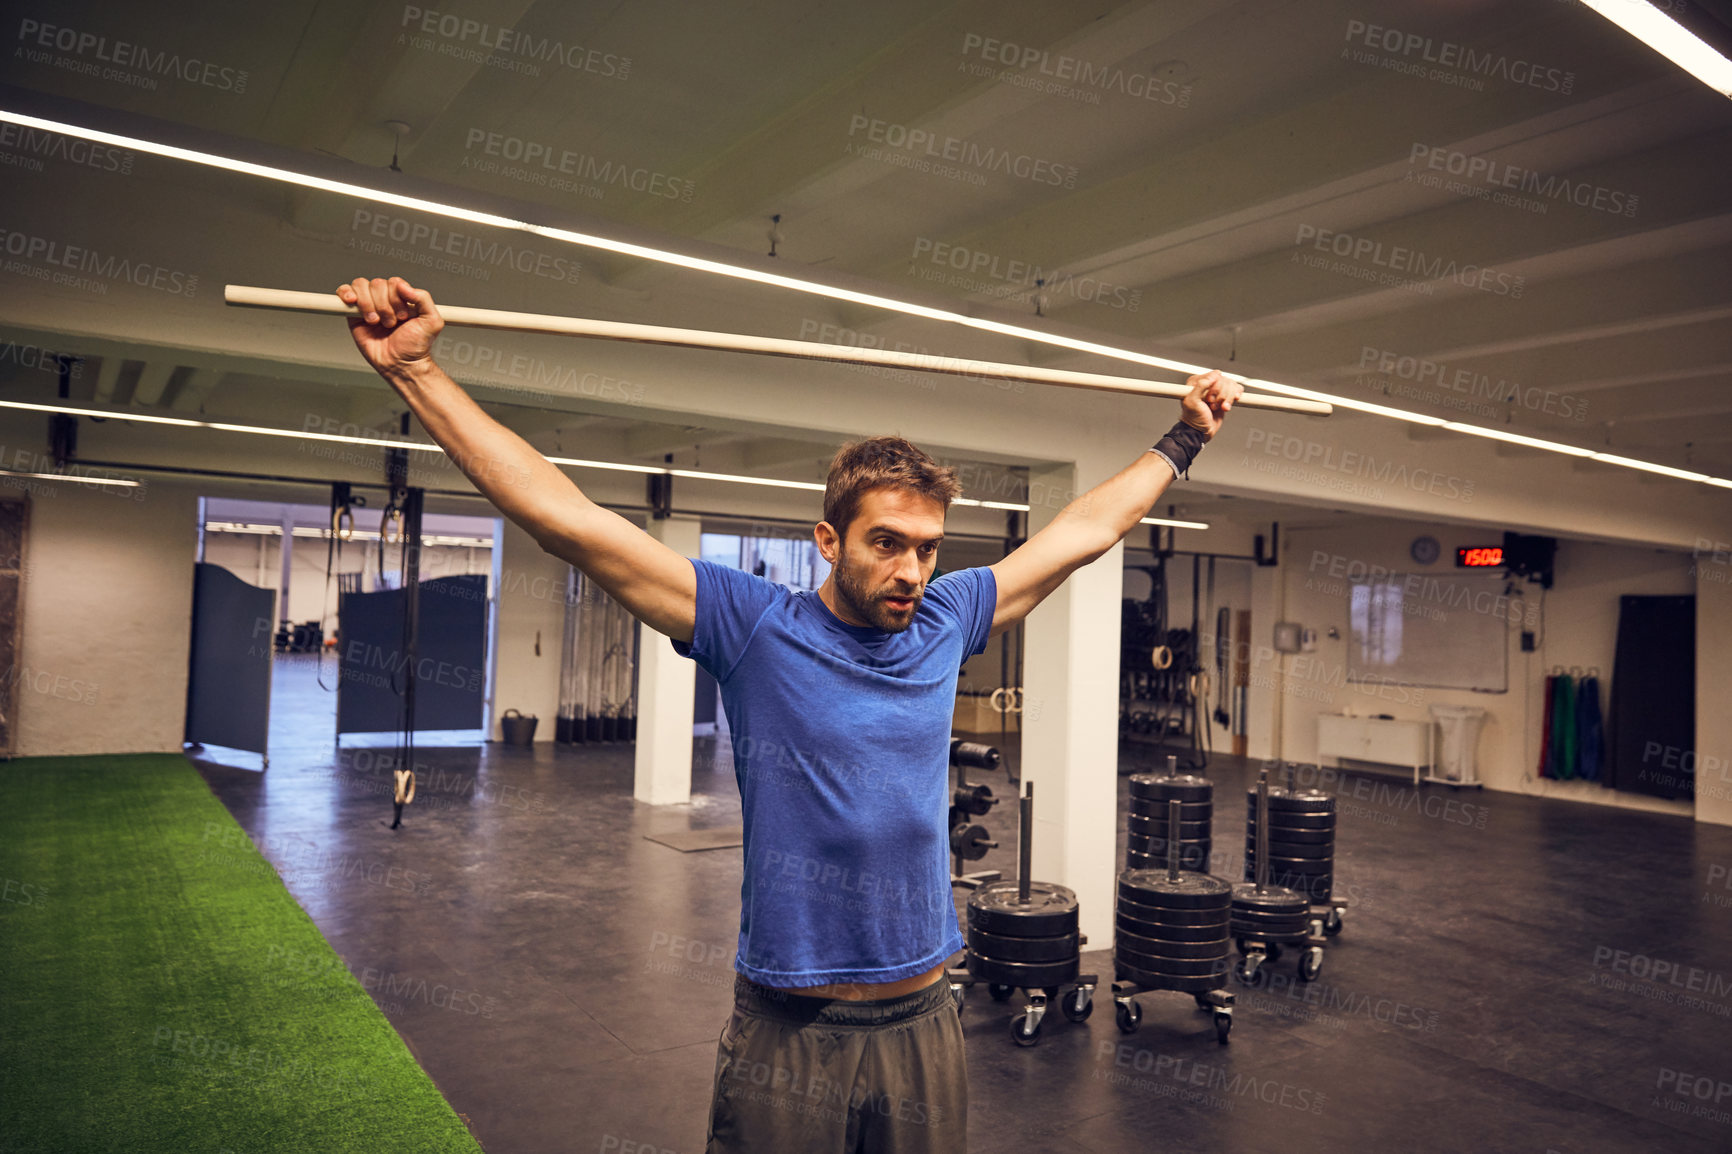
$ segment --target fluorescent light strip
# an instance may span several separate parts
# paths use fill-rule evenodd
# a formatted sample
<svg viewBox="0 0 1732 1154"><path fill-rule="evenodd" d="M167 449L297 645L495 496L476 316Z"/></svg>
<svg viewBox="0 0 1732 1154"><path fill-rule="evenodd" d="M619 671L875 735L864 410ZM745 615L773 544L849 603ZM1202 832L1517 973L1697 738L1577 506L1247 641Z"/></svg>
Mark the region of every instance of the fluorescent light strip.
<svg viewBox="0 0 1732 1154"><path fill-rule="evenodd" d="M444 453L438 444L379 438L358 437L173 417L123 410L101 409L0 400L0 408L84 416L105 420L129 421L304 439L430 451Z"/></svg>
<svg viewBox="0 0 1732 1154"><path fill-rule="evenodd" d="M1732 61L1646 0L1582 0L1583 4L1615 24L1721 94L1732 97Z"/></svg>
<svg viewBox="0 0 1732 1154"><path fill-rule="evenodd" d="M539 236L552 240L903 314L1189 375L1207 372L1210 368L1099 343L783 275L565 229L314 176L0 109L0 121L301 187L369 200L441 217ZM1351 410L1434 427L1453 423L1443 419L1266 380L1225 374L1251 388L1322 401ZM1573 446L1533 438L1533 446L1577 456ZM1615 6L1618 0L1583 0L1595 6ZM1595 455L1612 463L1629 461ZM1648 471L1663 472L1664 466L1652 466Z"/></svg>
<svg viewBox="0 0 1732 1154"><path fill-rule="evenodd" d="M72 474L28 472L9 470L0 470L0 476L39 479L101 485L110 485L128 487L136 487L140 485L140 481L118 478L103 478L86 475Z"/></svg>
<svg viewBox="0 0 1732 1154"><path fill-rule="evenodd" d="M1591 459L1606 463L1654 473L1674 478L1699 482L1708 482L1716 479L1702 473L1680 469L1616 455L1595 452L1590 454Z"/></svg>
<svg viewBox="0 0 1732 1154"><path fill-rule="evenodd" d="M1476 426L1446 420L1441 427L1466 434L1582 457L1597 456L1593 450L1577 448L1492 428Z"/></svg>

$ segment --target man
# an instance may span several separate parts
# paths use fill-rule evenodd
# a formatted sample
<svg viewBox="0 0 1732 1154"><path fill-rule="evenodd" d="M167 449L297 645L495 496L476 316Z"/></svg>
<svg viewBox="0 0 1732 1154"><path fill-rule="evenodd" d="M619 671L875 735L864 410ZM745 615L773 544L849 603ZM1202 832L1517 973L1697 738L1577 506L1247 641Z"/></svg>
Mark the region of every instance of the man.
<svg viewBox="0 0 1732 1154"><path fill-rule="evenodd" d="M1213 372L1190 378L1182 421L1137 461L1075 501L1010 556L991 566L933 575L947 507L962 492L954 473L899 437L873 437L845 446L832 463L815 543L833 570L818 592L797 592L734 569L682 556L591 500L523 440L491 419L432 361L431 346L443 324L430 295L395 278L354 281L336 291L361 314L348 322L359 349L483 493L546 550L576 566L718 680L730 725L744 821L742 905L734 1010L719 1039L707 1148L710 1152L953 1154L966 1149L966 1067L961 1026L942 975L945 960L963 948L950 885L947 830L948 748L955 681L960 662L1026 615L1078 568L1102 556L1142 518L1218 428L1242 388Z"/></svg>

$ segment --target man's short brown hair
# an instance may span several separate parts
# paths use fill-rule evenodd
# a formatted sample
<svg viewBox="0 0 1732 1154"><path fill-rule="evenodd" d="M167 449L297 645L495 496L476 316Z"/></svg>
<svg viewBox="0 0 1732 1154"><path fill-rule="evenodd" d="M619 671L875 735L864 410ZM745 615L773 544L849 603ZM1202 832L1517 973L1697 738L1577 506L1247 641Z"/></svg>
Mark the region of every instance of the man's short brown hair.
<svg viewBox="0 0 1732 1154"><path fill-rule="evenodd" d="M844 541L851 523L858 513L865 493L881 487L911 491L935 501L947 512L950 503L963 492L954 467L944 466L903 438L896 436L876 436L845 444L834 457L828 476L824 499L824 518Z"/></svg>

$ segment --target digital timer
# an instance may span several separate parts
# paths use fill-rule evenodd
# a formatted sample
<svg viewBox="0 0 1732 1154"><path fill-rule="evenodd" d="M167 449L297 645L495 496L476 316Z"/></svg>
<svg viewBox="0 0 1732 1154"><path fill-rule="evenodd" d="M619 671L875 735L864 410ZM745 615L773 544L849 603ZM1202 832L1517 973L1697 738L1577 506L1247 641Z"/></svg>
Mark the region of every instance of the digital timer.
<svg viewBox="0 0 1732 1154"><path fill-rule="evenodd" d="M1505 564L1504 549L1500 546L1484 546L1482 547L1461 547L1456 550L1457 567L1500 567Z"/></svg>

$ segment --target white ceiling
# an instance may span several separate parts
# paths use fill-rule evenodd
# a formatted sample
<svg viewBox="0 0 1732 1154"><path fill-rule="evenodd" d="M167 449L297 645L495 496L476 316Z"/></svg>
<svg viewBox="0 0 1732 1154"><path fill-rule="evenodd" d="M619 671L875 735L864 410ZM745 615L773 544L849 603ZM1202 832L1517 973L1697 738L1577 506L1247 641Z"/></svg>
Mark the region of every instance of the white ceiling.
<svg viewBox="0 0 1732 1154"><path fill-rule="evenodd" d="M226 154L247 151L385 188L390 181L544 220L597 227L1193 360L1244 365L1277 379L1732 477L1732 105L1572 0L1009 2L536 3L530 0L429 4L281 0L269 5L6 1L0 8L19 41L0 61L0 106L152 133ZM70 240L89 234L220 283L304 249L309 271L367 264L353 202L234 183L143 157L130 175L0 139L12 160L0 190L12 228ZM315 409L386 428L402 405L353 375L251 360L194 325L167 324L163 294L122 283L103 293L57 288L18 272L0 276L0 321L39 341L56 334L88 358L75 398L292 424ZM475 303L843 340L860 336L947 351L965 341L910 319L796 301L629 259L582 251L576 283L466 270L426 272L436 291ZM612 460L694 462L725 471L809 478L833 453L835 437L788 425L684 423L585 393L540 397L481 375L473 385L515 427ZM1050 274L1042 319L1034 307L1033 268ZM40 376L0 362L0 377L45 388ZM1031 343L1021 354L1037 363L1077 363ZM1719 7L1691 0L1691 17L1710 21ZM781 215L775 261L768 260L772 214ZM394 175L392 120L405 123Z"/></svg>

